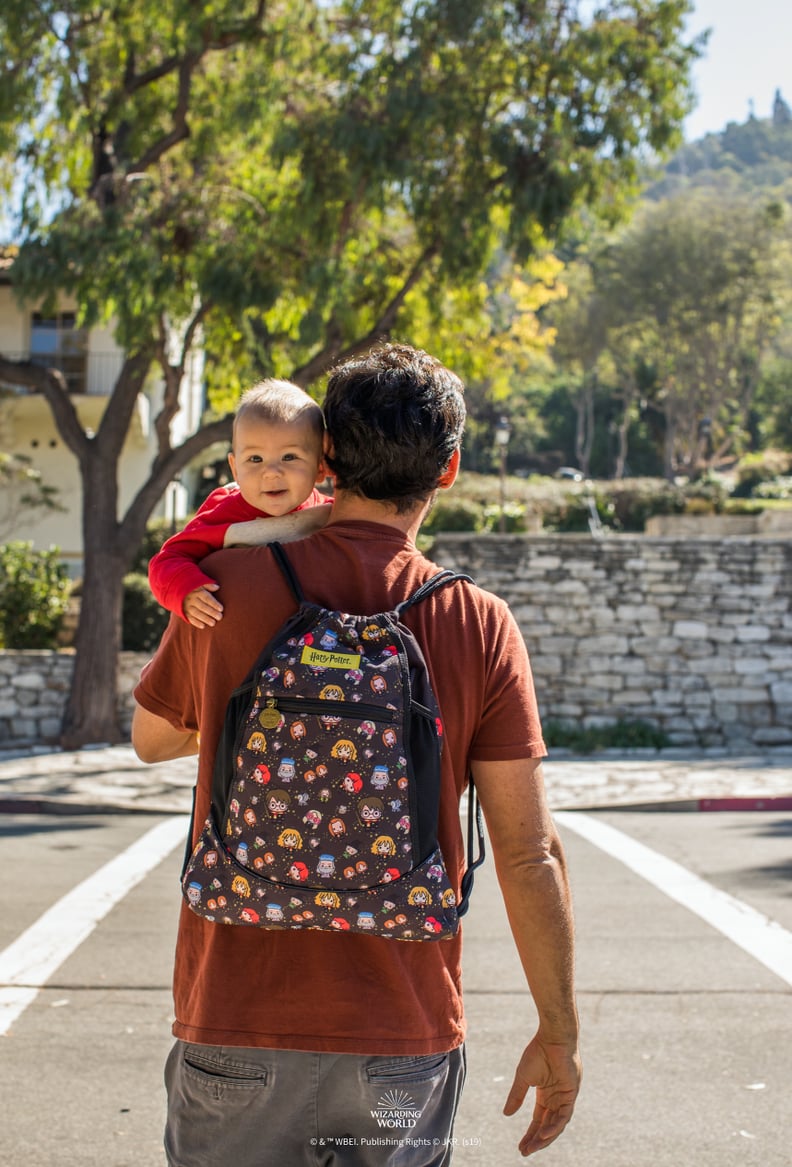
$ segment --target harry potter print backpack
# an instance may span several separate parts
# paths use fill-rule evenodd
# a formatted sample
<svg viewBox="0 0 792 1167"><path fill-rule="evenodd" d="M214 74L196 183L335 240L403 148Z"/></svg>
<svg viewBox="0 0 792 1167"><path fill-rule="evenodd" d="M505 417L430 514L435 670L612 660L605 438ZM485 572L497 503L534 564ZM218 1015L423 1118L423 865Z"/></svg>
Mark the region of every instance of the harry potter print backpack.
<svg viewBox="0 0 792 1167"><path fill-rule="evenodd" d="M300 606L263 651L244 683L232 693L215 762L211 811L183 871L182 890L190 909L209 921L274 929L319 929L417 941L453 936L467 904L474 871L484 858L482 820L471 781L469 794L468 865L458 903L437 840L443 726L421 649L400 617L408 608L465 576L442 570L389 613L354 615L328 610L306 600L284 548L273 543L272 551ZM478 857L473 861L474 820L478 837Z"/></svg>

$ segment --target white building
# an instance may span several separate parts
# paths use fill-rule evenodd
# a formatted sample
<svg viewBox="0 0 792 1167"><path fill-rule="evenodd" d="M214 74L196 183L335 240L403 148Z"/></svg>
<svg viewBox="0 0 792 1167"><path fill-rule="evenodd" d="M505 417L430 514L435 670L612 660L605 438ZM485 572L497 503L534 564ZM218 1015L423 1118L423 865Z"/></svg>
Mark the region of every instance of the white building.
<svg viewBox="0 0 792 1167"><path fill-rule="evenodd" d="M57 501L64 510L12 507L11 495L0 486L0 513L6 517L1 541L22 540L32 543L37 550L57 546L72 575L80 575L82 560L81 513L81 486L77 461L58 433L48 403L41 393L0 383L0 447L5 452L25 457L47 485L57 488ZM122 364L123 353L116 343L111 328L99 327L86 332L76 327L75 305L64 299L55 315L47 316L33 307L21 307L12 292L8 262L0 258L0 353L11 359L28 359L63 371L77 413L85 429L96 431ZM119 465L120 506L122 514L147 476L157 447L152 423L161 402L162 383L154 377L139 398ZM174 446L199 428L203 404L203 353L191 356L182 392L182 407L171 426L171 439ZM155 514L175 521L185 519L189 491L180 483L172 483Z"/></svg>

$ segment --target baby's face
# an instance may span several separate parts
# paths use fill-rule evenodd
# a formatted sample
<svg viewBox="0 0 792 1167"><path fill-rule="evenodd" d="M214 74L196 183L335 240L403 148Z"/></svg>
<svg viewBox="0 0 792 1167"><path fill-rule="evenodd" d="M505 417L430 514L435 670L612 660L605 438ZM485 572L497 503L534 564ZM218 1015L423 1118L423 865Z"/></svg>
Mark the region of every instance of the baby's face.
<svg viewBox="0 0 792 1167"><path fill-rule="evenodd" d="M267 422L242 415L236 422L233 452L229 456L229 464L245 500L252 506L272 516L281 516L293 510L307 499L314 486L325 477L321 444L311 426L302 422L285 423Z"/></svg>

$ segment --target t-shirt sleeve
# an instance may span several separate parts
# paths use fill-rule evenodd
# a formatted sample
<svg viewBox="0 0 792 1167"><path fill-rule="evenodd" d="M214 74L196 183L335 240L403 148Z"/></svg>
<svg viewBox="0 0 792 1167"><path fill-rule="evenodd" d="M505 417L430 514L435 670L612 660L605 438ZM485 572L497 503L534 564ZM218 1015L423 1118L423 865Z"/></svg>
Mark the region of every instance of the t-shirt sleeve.
<svg viewBox="0 0 792 1167"><path fill-rule="evenodd" d="M477 732L471 745L470 759L474 761L507 761L522 758L542 758L547 752L542 731L529 655L521 632L508 606L502 600L497 600L488 608L483 627L486 665L482 706Z"/></svg>
<svg viewBox="0 0 792 1167"><path fill-rule="evenodd" d="M190 638L194 633L190 626L172 618L155 655L144 667L133 695L138 704L151 713L162 718L178 730L196 731L200 724L200 696L193 684L193 655L190 650Z"/></svg>

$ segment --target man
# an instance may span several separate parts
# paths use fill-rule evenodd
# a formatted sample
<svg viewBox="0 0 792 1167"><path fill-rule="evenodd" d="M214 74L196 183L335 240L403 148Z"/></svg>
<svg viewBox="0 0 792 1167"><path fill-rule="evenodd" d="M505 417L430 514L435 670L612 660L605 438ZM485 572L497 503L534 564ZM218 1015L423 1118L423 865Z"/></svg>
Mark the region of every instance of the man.
<svg viewBox="0 0 792 1167"><path fill-rule="evenodd" d="M238 1167L298 1167L303 1164L437 1166L450 1163L453 1122L464 1077L461 936L436 942L393 941L373 936L236 927L205 921L182 907L174 977L176 1043L167 1064L168 1112L166 1147L171 1167L197 1167L227 1161ZM563 851L546 807L540 762L545 753L525 645L504 601L462 581L440 590L404 616L426 654L445 729L438 838L449 869L459 880L465 863L458 808L470 769L478 789L509 921L538 1014L538 1027L520 1058L504 1113L516 1113L531 1086L537 1088L532 1119L519 1147L526 1156L552 1143L571 1118L580 1078L573 982L572 918ZM464 416L462 385L454 375L425 353L394 344L342 365L330 377L326 399L327 459L337 490L327 527L289 547L289 556L308 598L330 607L363 614L391 608L437 569L416 550L415 537L437 491L450 488L458 471ZM266 546L216 552L203 566L219 582L225 617L212 631L199 631L175 618L137 688L132 742L143 761L155 762L199 752L195 823L198 830L208 811L214 755L228 697L266 643L294 610L294 600Z"/></svg>

